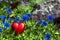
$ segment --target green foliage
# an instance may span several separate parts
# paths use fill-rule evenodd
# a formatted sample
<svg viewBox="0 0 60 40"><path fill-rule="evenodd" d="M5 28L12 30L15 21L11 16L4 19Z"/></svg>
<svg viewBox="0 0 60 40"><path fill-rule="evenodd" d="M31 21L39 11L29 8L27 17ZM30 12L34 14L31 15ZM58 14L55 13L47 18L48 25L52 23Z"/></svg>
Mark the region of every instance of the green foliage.
<svg viewBox="0 0 60 40"><path fill-rule="evenodd" d="M0 40L43 40L44 39L44 33L50 33L51 34L51 38L50 38L51 40L60 40L60 32L58 30L56 30L56 26L53 23L48 23L48 26L42 27L41 23L39 26L36 26L37 23L36 21L30 20L28 22L25 22L25 24L27 26L27 29L22 34L18 35L15 34L15 32L12 31L11 28L9 28L5 30L4 31L3 24L2 24L2 20L0 20L0 27L3 28L3 32L0 34ZM12 14L15 14L15 16L18 16L21 19L21 16L24 15L25 13L31 13L31 11L32 11L33 7L31 3L29 6L21 6L21 4L19 4L17 8L13 10ZM3 14L7 16L8 15L7 12L4 11L5 6L6 7L6 5L4 3L3 8L2 5L0 5L2 8L0 9L0 15L2 15ZM32 0L32 2L37 2L37 3L40 3L42 0L36 0L36 1ZM12 20L11 24L12 24L13 20ZM0 3L1 4L1 3Z"/></svg>

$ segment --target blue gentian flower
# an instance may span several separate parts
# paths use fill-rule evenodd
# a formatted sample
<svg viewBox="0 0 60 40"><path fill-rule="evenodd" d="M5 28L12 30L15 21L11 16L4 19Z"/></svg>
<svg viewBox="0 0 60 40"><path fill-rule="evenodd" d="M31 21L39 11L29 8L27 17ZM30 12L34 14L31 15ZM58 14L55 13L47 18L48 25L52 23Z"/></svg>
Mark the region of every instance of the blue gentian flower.
<svg viewBox="0 0 60 40"><path fill-rule="evenodd" d="M45 40L51 40L49 38L45 38Z"/></svg>
<svg viewBox="0 0 60 40"><path fill-rule="evenodd" d="M8 22L4 22L3 25L4 25L4 29L9 28L10 28L10 23Z"/></svg>
<svg viewBox="0 0 60 40"><path fill-rule="evenodd" d="M8 16L3 15L1 17L0 15L0 19L2 20L3 23L7 17Z"/></svg>
<svg viewBox="0 0 60 40"><path fill-rule="evenodd" d="M7 11L8 14L11 14L12 13L12 9L10 7Z"/></svg>
<svg viewBox="0 0 60 40"><path fill-rule="evenodd" d="M3 20L7 18L7 16L3 15L1 16L0 17L2 20Z"/></svg>
<svg viewBox="0 0 60 40"><path fill-rule="evenodd" d="M23 21L28 21L29 20L29 16L25 15L22 16Z"/></svg>
<svg viewBox="0 0 60 40"><path fill-rule="evenodd" d="M44 20L39 20L38 23L42 23L43 21Z"/></svg>
<svg viewBox="0 0 60 40"><path fill-rule="evenodd" d="M23 21L28 21L31 17L32 19L32 14L28 14L28 13L22 16Z"/></svg>
<svg viewBox="0 0 60 40"><path fill-rule="evenodd" d="M12 12L12 9L10 8L4 8L5 11L9 14L13 13Z"/></svg>
<svg viewBox="0 0 60 40"><path fill-rule="evenodd" d="M45 34L45 38L46 40L50 40L51 35L49 34Z"/></svg>
<svg viewBox="0 0 60 40"><path fill-rule="evenodd" d="M32 14L28 14L28 13L24 15L29 16L27 17L32 18Z"/></svg>
<svg viewBox="0 0 60 40"><path fill-rule="evenodd" d="M43 26L47 26L49 24L44 20L39 20L39 23L43 24L41 25Z"/></svg>
<svg viewBox="0 0 60 40"><path fill-rule="evenodd" d="M50 22L53 22L54 21L54 17L52 15L48 15L48 17L47 17Z"/></svg>
<svg viewBox="0 0 60 40"><path fill-rule="evenodd" d="M20 22L20 19L17 17L16 16L14 21L16 22Z"/></svg>
<svg viewBox="0 0 60 40"><path fill-rule="evenodd" d="M0 28L0 33L2 33L2 28Z"/></svg>
<svg viewBox="0 0 60 40"><path fill-rule="evenodd" d="M42 24L43 26L47 26L49 24L45 21L43 21Z"/></svg>

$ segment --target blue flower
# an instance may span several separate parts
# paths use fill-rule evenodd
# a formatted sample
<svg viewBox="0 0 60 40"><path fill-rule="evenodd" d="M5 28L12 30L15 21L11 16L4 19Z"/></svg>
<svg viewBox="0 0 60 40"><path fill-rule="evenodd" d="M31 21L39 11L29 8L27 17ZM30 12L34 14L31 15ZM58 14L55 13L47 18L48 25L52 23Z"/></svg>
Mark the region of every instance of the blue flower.
<svg viewBox="0 0 60 40"><path fill-rule="evenodd" d="M9 14L13 13L12 12L12 9L10 8L4 8L5 11Z"/></svg>
<svg viewBox="0 0 60 40"><path fill-rule="evenodd" d="M38 23L42 23L43 21L44 20L39 20Z"/></svg>
<svg viewBox="0 0 60 40"><path fill-rule="evenodd" d="M49 24L45 21L43 21L42 24L43 26L47 26Z"/></svg>
<svg viewBox="0 0 60 40"><path fill-rule="evenodd" d="M39 23L43 24L41 25L43 26L47 26L49 24L44 20L39 20Z"/></svg>
<svg viewBox="0 0 60 40"><path fill-rule="evenodd" d="M8 22L4 22L3 25L4 25L4 29L9 28L10 28L10 23Z"/></svg>
<svg viewBox="0 0 60 40"><path fill-rule="evenodd" d="M45 38L45 40L51 40L49 38Z"/></svg>
<svg viewBox="0 0 60 40"><path fill-rule="evenodd" d="M20 19L17 17L16 16L14 21L16 22L20 22Z"/></svg>
<svg viewBox="0 0 60 40"><path fill-rule="evenodd" d="M32 14L28 14L28 13L24 15L29 16L27 17L32 18Z"/></svg>
<svg viewBox="0 0 60 40"><path fill-rule="evenodd" d="M49 34L45 34L45 37L46 39L50 39L51 35Z"/></svg>
<svg viewBox="0 0 60 40"><path fill-rule="evenodd" d="M3 15L1 17L0 15L0 19L3 21L1 22L5 22L5 18L6 20L7 16Z"/></svg>
<svg viewBox="0 0 60 40"><path fill-rule="evenodd" d="M2 33L2 28L0 28L0 33Z"/></svg>
<svg viewBox="0 0 60 40"><path fill-rule="evenodd" d="M1 16L0 17L2 20L3 20L7 18L7 16L3 15Z"/></svg>
<svg viewBox="0 0 60 40"><path fill-rule="evenodd" d="M8 14L11 14L12 13L12 9L10 7L7 11Z"/></svg>
<svg viewBox="0 0 60 40"><path fill-rule="evenodd" d="M32 14L28 14L28 13L22 16L23 21L28 21L32 16Z"/></svg>
<svg viewBox="0 0 60 40"><path fill-rule="evenodd" d="M22 17L23 21L28 21L29 19L29 17L27 15L23 15Z"/></svg>
<svg viewBox="0 0 60 40"><path fill-rule="evenodd" d="M53 22L54 21L54 17L52 15L48 15L48 17L47 17L50 22Z"/></svg>

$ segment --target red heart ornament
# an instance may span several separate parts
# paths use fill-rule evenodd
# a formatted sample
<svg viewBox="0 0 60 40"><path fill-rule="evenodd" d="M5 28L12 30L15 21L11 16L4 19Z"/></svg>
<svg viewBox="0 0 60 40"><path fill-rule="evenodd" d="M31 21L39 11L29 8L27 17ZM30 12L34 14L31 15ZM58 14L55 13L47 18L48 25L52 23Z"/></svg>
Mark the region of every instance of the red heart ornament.
<svg viewBox="0 0 60 40"><path fill-rule="evenodd" d="M15 30L16 34L20 34L24 31L26 27L24 23L23 22L17 23L19 22L13 22L12 27L13 30Z"/></svg>
<svg viewBox="0 0 60 40"><path fill-rule="evenodd" d="M19 23L17 22L13 22L12 27L13 31L14 30L18 27Z"/></svg>

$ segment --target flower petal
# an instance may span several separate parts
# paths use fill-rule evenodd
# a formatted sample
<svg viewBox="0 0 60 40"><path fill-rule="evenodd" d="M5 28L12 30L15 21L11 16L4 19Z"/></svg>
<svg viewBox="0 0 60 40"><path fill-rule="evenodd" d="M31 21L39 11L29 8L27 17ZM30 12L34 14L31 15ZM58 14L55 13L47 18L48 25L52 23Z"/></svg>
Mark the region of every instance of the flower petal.
<svg viewBox="0 0 60 40"><path fill-rule="evenodd" d="M27 15L23 15L22 17L23 21L28 21L29 19L29 17Z"/></svg>
<svg viewBox="0 0 60 40"><path fill-rule="evenodd" d="M9 22L5 22L3 23L4 27L7 26L5 27L10 28L10 23Z"/></svg>
<svg viewBox="0 0 60 40"><path fill-rule="evenodd" d="M3 15L1 16L0 17L1 19L4 24L6 18L8 17L4 15Z"/></svg>
<svg viewBox="0 0 60 40"><path fill-rule="evenodd" d="M52 15L48 15L48 19L51 23L52 22L54 21L54 17Z"/></svg>
<svg viewBox="0 0 60 40"><path fill-rule="evenodd" d="M30 19L32 16L32 14L28 14L28 13L24 15L28 16Z"/></svg>
<svg viewBox="0 0 60 40"><path fill-rule="evenodd" d="M49 34L45 34L46 39L47 38L50 38L52 36Z"/></svg>
<svg viewBox="0 0 60 40"><path fill-rule="evenodd" d="M44 20L39 20L39 23L43 24L41 25L43 26L47 26L49 24Z"/></svg>
<svg viewBox="0 0 60 40"><path fill-rule="evenodd" d="M12 12L12 9L10 7L7 12L9 14L13 13Z"/></svg>
<svg viewBox="0 0 60 40"><path fill-rule="evenodd" d="M2 33L2 28L0 28L0 33Z"/></svg>
<svg viewBox="0 0 60 40"><path fill-rule="evenodd" d="M17 17L16 16L14 21L16 22L20 22L20 19Z"/></svg>
<svg viewBox="0 0 60 40"><path fill-rule="evenodd" d="M42 24L43 26L47 26L49 24L45 21L43 21Z"/></svg>

